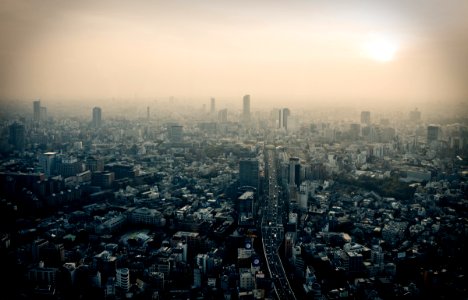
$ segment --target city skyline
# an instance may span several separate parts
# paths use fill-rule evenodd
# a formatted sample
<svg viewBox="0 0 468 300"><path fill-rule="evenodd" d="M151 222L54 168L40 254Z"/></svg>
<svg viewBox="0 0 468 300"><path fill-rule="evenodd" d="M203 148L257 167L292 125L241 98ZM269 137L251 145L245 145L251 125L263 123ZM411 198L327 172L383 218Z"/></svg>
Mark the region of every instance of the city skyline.
<svg viewBox="0 0 468 300"><path fill-rule="evenodd" d="M213 95L220 99L233 98L246 93L253 94L258 104L283 101L312 105L320 101L350 104L381 103L390 100L396 104L437 101L466 104L468 92L463 83L467 73L466 57L468 23L464 17L468 5L462 1L453 0L442 3L435 1L395 1L386 4L380 1L318 2L296 1L286 4L278 2L208 2L186 3L182 1L162 2L141 1L136 4L109 1L72 3L9 1L2 5L0 64L3 70L0 78L1 102L39 98L51 101L80 101L84 99L109 99L122 97L132 99L165 97L171 95L196 103Z"/></svg>
<svg viewBox="0 0 468 300"><path fill-rule="evenodd" d="M13 299L209 299L267 300L328 299L468 299L466 253L468 218L468 79L468 0L301 0L283 1L171 0L99 0L65 1L3 0L0 9L0 260L4 268L3 293Z"/></svg>

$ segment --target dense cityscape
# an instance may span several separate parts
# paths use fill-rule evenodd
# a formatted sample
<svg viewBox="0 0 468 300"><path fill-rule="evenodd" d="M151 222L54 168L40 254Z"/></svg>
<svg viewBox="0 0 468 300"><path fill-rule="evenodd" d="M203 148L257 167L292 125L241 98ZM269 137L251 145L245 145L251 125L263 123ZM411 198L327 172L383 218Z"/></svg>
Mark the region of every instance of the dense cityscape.
<svg viewBox="0 0 468 300"><path fill-rule="evenodd" d="M466 115L428 115L424 107L401 111L320 107L309 111L292 108L287 104L278 108L255 105L255 96L244 95L229 109L218 99L210 98L198 107L170 98L146 104L94 105L76 113L62 113L57 104L38 99L4 112L0 124L0 255L4 272L1 288L12 299L399 299L464 299L468 296L466 275L468 186L468 135ZM130 107L138 107L138 113L131 113Z"/></svg>

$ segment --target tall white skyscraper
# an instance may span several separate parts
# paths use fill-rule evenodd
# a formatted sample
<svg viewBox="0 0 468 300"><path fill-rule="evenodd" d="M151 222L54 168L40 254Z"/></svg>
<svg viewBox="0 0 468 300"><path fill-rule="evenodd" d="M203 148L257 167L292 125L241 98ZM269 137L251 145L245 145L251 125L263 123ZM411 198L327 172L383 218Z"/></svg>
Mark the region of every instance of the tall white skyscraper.
<svg viewBox="0 0 468 300"><path fill-rule="evenodd" d="M280 128L288 129L288 118L290 114L290 110L288 108L284 108L279 110L279 128L282 129Z"/></svg>
<svg viewBox="0 0 468 300"><path fill-rule="evenodd" d="M243 98L243 121L249 121L250 119L250 95L245 95Z"/></svg>
<svg viewBox="0 0 468 300"><path fill-rule="evenodd" d="M214 115L215 111L215 98L211 98L211 102L210 111L211 115Z"/></svg>

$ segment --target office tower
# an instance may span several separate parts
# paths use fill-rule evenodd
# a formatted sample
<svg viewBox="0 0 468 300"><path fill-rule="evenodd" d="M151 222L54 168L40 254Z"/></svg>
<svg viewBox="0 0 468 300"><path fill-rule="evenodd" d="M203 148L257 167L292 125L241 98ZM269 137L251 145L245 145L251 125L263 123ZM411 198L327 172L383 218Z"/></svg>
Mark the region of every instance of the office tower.
<svg viewBox="0 0 468 300"><path fill-rule="evenodd" d="M183 137L183 126L179 125L172 125L170 126L169 137L172 142L181 142Z"/></svg>
<svg viewBox="0 0 468 300"><path fill-rule="evenodd" d="M98 158L94 157L88 157L87 161L86 162L86 168L92 172L99 172L104 170L104 163L103 159Z"/></svg>
<svg viewBox="0 0 468 300"><path fill-rule="evenodd" d="M421 119L421 112L416 108L415 110L411 111L410 110L409 117L410 121L416 123L420 121Z"/></svg>
<svg viewBox="0 0 468 300"><path fill-rule="evenodd" d="M361 123L364 124L370 125L371 121L371 116L370 111L362 111L361 114Z"/></svg>
<svg viewBox="0 0 468 300"><path fill-rule="evenodd" d="M429 125L427 128L427 143L431 143L438 140L439 136L440 129L439 126L435 125Z"/></svg>
<svg viewBox="0 0 468 300"><path fill-rule="evenodd" d="M202 284L202 271L199 267L195 267L193 271L193 287L198 288L200 288Z"/></svg>
<svg viewBox="0 0 468 300"><path fill-rule="evenodd" d="M211 98L211 101L210 112L213 116L215 112L215 98Z"/></svg>
<svg viewBox="0 0 468 300"><path fill-rule="evenodd" d="M41 105L40 110L40 121L46 121L47 119L47 109L46 107L42 107Z"/></svg>
<svg viewBox="0 0 468 300"><path fill-rule="evenodd" d="M280 130L283 126L283 113L282 109L279 109L278 112L278 127Z"/></svg>
<svg viewBox="0 0 468 300"><path fill-rule="evenodd" d="M357 123L354 123L350 124L350 138L354 139L358 139L361 133L361 125Z"/></svg>
<svg viewBox="0 0 468 300"><path fill-rule="evenodd" d="M218 112L218 121L221 123L226 123L227 121L227 109L223 109Z"/></svg>
<svg viewBox="0 0 468 300"><path fill-rule="evenodd" d="M372 246L371 255L371 259L372 263L376 265L379 269L379 270L383 270L384 264L384 253L379 245L374 245Z"/></svg>
<svg viewBox="0 0 468 300"><path fill-rule="evenodd" d="M254 189L258 189L259 181L259 163L257 159L244 159L239 161L239 178L240 186L250 186L256 188Z"/></svg>
<svg viewBox="0 0 468 300"><path fill-rule="evenodd" d="M279 110L279 127L280 129L285 128L283 129L288 129L288 118L290 114L290 110L288 108L284 108Z"/></svg>
<svg viewBox="0 0 468 300"><path fill-rule="evenodd" d="M102 112L100 107L94 107L92 113L92 126L96 128L97 128L101 126L101 122Z"/></svg>
<svg viewBox="0 0 468 300"><path fill-rule="evenodd" d="M56 157L57 152L47 152L42 154L39 158L39 163L46 176L46 177L50 177L55 171Z"/></svg>
<svg viewBox="0 0 468 300"><path fill-rule="evenodd" d="M238 199L239 219L238 221L239 225L252 225L254 222L254 192L252 191L245 191Z"/></svg>
<svg viewBox="0 0 468 300"><path fill-rule="evenodd" d="M24 150L25 144L25 126L16 122L9 126L9 143L13 146L15 150L19 150L20 151Z"/></svg>
<svg viewBox="0 0 468 300"><path fill-rule="evenodd" d="M244 271L239 274L239 288L242 290L250 291L254 289L255 285L254 276L250 271Z"/></svg>
<svg viewBox="0 0 468 300"><path fill-rule="evenodd" d="M150 118L150 108L148 105L147 110L147 120L151 119Z"/></svg>
<svg viewBox="0 0 468 300"><path fill-rule="evenodd" d="M355 252L351 251L347 251L349 252L346 252L346 259L348 263L348 272L353 273L361 272L363 268L363 258L362 254Z"/></svg>
<svg viewBox="0 0 468 300"><path fill-rule="evenodd" d="M121 288L122 290L127 291L129 290L130 286L129 269L127 268L121 268L116 270L116 286Z"/></svg>
<svg viewBox="0 0 468 300"><path fill-rule="evenodd" d="M103 188L110 188L115 179L115 174L114 172L104 171L95 171L97 172L93 172L91 181L93 186L99 186Z"/></svg>
<svg viewBox="0 0 468 300"><path fill-rule="evenodd" d="M41 105L40 100L35 100L37 101L33 101L33 118L34 122L40 122L41 120Z"/></svg>
<svg viewBox="0 0 468 300"><path fill-rule="evenodd" d="M295 185L299 187L301 181L300 166L299 158L297 157L291 157L289 161L289 185Z"/></svg>
<svg viewBox="0 0 468 300"><path fill-rule="evenodd" d="M81 161L74 157L69 157L65 158L60 159L62 160L57 161L57 173L63 177L64 178L74 176L79 173L83 171L82 165L83 167L83 165Z"/></svg>
<svg viewBox="0 0 468 300"><path fill-rule="evenodd" d="M293 253L293 249L295 242L296 234L293 232L286 232L285 235L285 250L284 248L285 253L285 257L289 259L290 258L291 258Z"/></svg>
<svg viewBox="0 0 468 300"><path fill-rule="evenodd" d="M249 121L250 119L250 95L245 95L243 98L243 121Z"/></svg>

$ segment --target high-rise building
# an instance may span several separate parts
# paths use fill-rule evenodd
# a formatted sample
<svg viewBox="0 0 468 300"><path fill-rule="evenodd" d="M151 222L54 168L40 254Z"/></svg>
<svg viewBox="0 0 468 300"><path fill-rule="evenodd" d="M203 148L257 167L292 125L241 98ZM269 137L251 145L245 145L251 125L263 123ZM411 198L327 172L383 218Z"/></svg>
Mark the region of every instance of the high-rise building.
<svg viewBox="0 0 468 300"><path fill-rule="evenodd" d="M421 120L421 112L416 108L415 110L411 111L410 110L409 117L410 121L413 122L417 123L418 122Z"/></svg>
<svg viewBox="0 0 468 300"><path fill-rule="evenodd" d="M218 121L221 123L226 123L227 121L227 113L228 113L227 109L223 109L218 112Z"/></svg>
<svg viewBox="0 0 468 300"><path fill-rule="evenodd" d="M25 144L25 126L16 122L9 126L9 143L13 146L15 150L19 150L20 151L24 150Z"/></svg>
<svg viewBox="0 0 468 300"><path fill-rule="evenodd" d="M33 101L33 120L36 122L40 122L41 120L41 104L40 100L35 100L37 101Z"/></svg>
<svg viewBox="0 0 468 300"><path fill-rule="evenodd" d="M50 177L55 171L56 161L56 152L46 152L39 157L39 163L46 176L46 177Z"/></svg>
<svg viewBox="0 0 468 300"><path fill-rule="evenodd" d="M83 165L81 161L74 157L66 157L68 158L63 158L57 162L56 168L58 174L65 178L72 176L74 176L79 173L83 171Z"/></svg>
<svg viewBox="0 0 468 300"><path fill-rule="evenodd" d="M297 157L291 157L289 161L289 185L296 185L298 188L301 182L300 165L300 163L299 158Z"/></svg>
<svg viewBox="0 0 468 300"><path fill-rule="evenodd" d="M116 270L116 286L121 288L122 290L127 291L129 290L130 286L130 282L129 269L127 268L121 268Z"/></svg>
<svg viewBox="0 0 468 300"><path fill-rule="evenodd" d="M252 191L246 191L238 198L239 216L239 225L252 225L254 221L254 192Z"/></svg>
<svg viewBox="0 0 468 300"><path fill-rule="evenodd" d="M279 127L280 129L285 128L283 129L288 129L288 118L290 114L290 110L288 108L284 108L279 110Z"/></svg>
<svg viewBox="0 0 468 300"><path fill-rule="evenodd" d="M357 123L354 123L350 124L350 137L355 140L358 139L361 133L361 125Z"/></svg>
<svg viewBox="0 0 468 300"><path fill-rule="evenodd" d="M250 95L245 95L243 98L243 121L249 121L250 119Z"/></svg>
<svg viewBox="0 0 468 300"><path fill-rule="evenodd" d="M102 112L100 107L94 107L92 111L92 123L93 127L97 128L101 126L102 120Z"/></svg>
<svg viewBox="0 0 468 300"><path fill-rule="evenodd" d="M40 121L46 121L47 119L47 109L46 107L42 107L41 105L40 110Z"/></svg>
<svg viewBox="0 0 468 300"><path fill-rule="evenodd" d="M259 163L257 159L244 159L239 161L239 178L240 186L249 186L253 187L258 190L259 182Z"/></svg>
<svg viewBox="0 0 468 300"><path fill-rule="evenodd" d="M436 125L429 125L427 128L427 142L428 144L438 140L439 138L440 127Z"/></svg>
<svg viewBox="0 0 468 300"><path fill-rule="evenodd" d="M211 98L210 112L213 116L215 112L215 98Z"/></svg>
<svg viewBox="0 0 468 300"><path fill-rule="evenodd" d="M239 274L239 286L241 290L250 291L251 291L254 289L255 285L254 276L251 272L247 271L244 271Z"/></svg>
<svg viewBox="0 0 468 300"><path fill-rule="evenodd" d="M295 244L296 234L295 232L286 232L285 235L285 257L289 259L290 258L292 257L294 244Z"/></svg>
<svg viewBox="0 0 468 300"><path fill-rule="evenodd" d="M102 159L95 157L88 157L86 164L87 169L91 171L92 172L96 172L103 171L104 169L104 162Z"/></svg>
<svg viewBox="0 0 468 300"><path fill-rule="evenodd" d="M40 99L33 101L33 121L36 122L41 122L46 120L47 118L47 109L46 107L42 107L41 104Z"/></svg>
<svg viewBox="0 0 468 300"><path fill-rule="evenodd" d="M169 139L173 142L181 142L183 138L183 126L175 124L171 124L169 128Z"/></svg>
<svg viewBox="0 0 468 300"><path fill-rule="evenodd" d="M362 111L361 114L361 123L364 124L370 125L371 121L371 115L370 111Z"/></svg>
<svg viewBox="0 0 468 300"><path fill-rule="evenodd" d="M148 105L147 110L147 120L151 119L150 118L150 108Z"/></svg>
<svg viewBox="0 0 468 300"><path fill-rule="evenodd" d="M363 268L363 258L362 254L355 252L351 251L347 251L346 254L348 268L348 272L353 273L361 272Z"/></svg>

